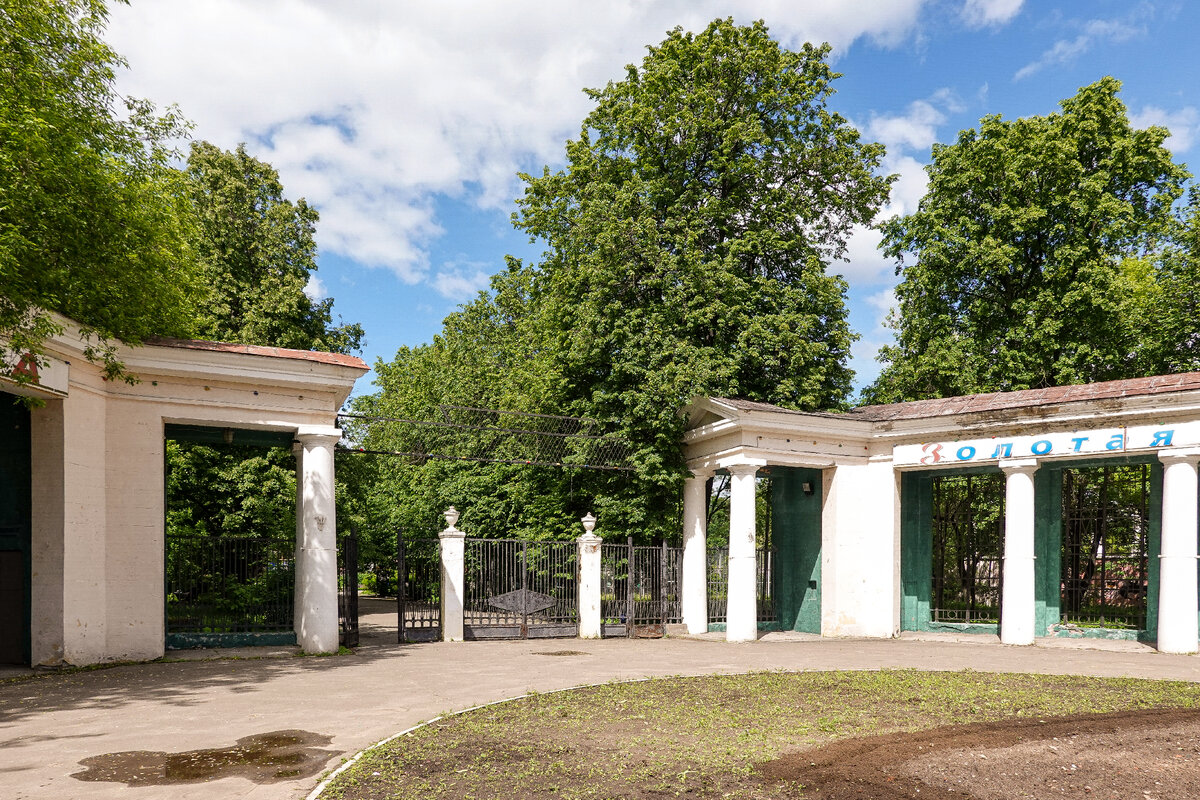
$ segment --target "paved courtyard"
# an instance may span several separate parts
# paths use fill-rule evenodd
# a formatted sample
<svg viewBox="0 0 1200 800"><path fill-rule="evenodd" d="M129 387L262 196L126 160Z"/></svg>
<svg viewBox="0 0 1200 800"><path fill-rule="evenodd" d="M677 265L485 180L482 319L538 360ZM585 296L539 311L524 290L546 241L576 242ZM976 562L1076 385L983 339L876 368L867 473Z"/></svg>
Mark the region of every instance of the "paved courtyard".
<svg viewBox="0 0 1200 800"><path fill-rule="evenodd" d="M441 713L524 693L641 677L773 670L881 669L906 667L936 670L1014 671L1200 680L1200 657L1163 655L1139 644L1045 641L1033 647L1007 647L988 637L934 637L887 640L831 640L772 634L755 643L726 644L719 636L654 640L543 640L395 645L368 626L365 644L353 655L318 658L296 657L287 649L238 652L252 657L211 659L212 653L192 653L188 661L125 666L0 683L0 798L241 798L291 800L304 797L317 784L317 777L261 784L239 777L225 777L206 783L131 788L120 782L83 782L70 776L82 770L80 760L121 751L182 751L230 746L243 737L293 728L330 738L328 770L371 743Z"/></svg>

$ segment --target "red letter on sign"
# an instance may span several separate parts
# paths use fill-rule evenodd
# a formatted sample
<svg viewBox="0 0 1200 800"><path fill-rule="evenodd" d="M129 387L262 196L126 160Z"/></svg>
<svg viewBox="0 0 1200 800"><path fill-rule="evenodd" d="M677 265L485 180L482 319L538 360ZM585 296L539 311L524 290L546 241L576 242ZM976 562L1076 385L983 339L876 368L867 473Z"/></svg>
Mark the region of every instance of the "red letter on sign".
<svg viewBox="0 0 1200 800"><path fill-rule="evenodd" d="M920 463L925 464L939 463L942 459L941 453L942 449L942 444L924 444L922 450L927 454L921 458Z"/></svg>

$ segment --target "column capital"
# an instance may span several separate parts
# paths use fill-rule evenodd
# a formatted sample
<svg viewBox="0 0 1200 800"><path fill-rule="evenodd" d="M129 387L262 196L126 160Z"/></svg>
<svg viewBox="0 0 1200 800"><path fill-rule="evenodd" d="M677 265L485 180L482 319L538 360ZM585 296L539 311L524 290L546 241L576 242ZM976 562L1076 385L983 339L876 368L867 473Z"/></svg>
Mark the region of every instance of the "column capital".
<svg viewBox="0 0 1200 800"><path fill-rule="evenodd" d="M726 467L727 472L732 476L754 476L761 467L757 465L749 464L735 464Z"/></svg>
<svg viewBox="0 0 1200 800"><path fill-rule="evenodd" d="M708 467L698 467L696 468L690 468L691 478L703 480L707 480L711 478L715 475L715 469Z"/></svg>
<svg viewBox="0 0 1200 800"><path fill-rule="evenodd" d="M1038 459L1032 458L1024 458L1022 459L1003 459L998 462L999 467L1005 474L1022 473L1031 473L1037 470L1040 463Z"/></svg>
<svg viewBox="0 0 1200 800"><path fill-rule="evenodd" d="M599 548L602 543L602 538L594 533L589 532L577 537L576 544L586 552L594 552Z"/></svg>
<svg viewBox="0 0 1200 800"><path fill-rule="evenodd" d="M1179 448L1169 448L1158 451L1157 455L1159 460L1165 464L1173 462L1186 462L1196 465L1200 460L1200 447L1181 447Z"/></svg>
<svg viewBox="0 0 1200 800"><path fill-rule="evenodd" d="M295 435L296 440L304 445L334 445L341 439L342 431L334 426L302 425L297 428Z"/></svg>

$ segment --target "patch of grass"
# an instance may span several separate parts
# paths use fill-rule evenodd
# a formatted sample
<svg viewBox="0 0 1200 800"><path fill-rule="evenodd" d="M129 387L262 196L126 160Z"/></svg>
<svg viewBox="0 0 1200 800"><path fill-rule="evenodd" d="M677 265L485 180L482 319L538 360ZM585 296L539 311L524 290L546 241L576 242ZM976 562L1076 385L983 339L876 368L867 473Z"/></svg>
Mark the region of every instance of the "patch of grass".
<svg viewBox="0 0 1200 800"><path fill-rule="evenodd" d="M818 746L837 738L1018 717L1058 716L1145 708L1200 707L1200 686L1191 683L1061 676L891 670L878 672L755 673L747 675L668 679L608 685L534 696L440 720L370 752L334 780L323 797L353 800L416 798L472 799L693 797L775 798L796 796L797 786L760 783L754 766L786 752Z"/></svg>

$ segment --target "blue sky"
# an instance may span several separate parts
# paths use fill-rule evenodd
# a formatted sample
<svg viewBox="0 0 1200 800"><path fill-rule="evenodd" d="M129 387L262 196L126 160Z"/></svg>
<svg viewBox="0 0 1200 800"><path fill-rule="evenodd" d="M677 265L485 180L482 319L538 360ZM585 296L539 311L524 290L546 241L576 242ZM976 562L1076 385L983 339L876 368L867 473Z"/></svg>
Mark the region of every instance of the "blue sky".
<svg viewBox="0 0 1200 800"><path fill-rule="evenodd" d="M108 38L131 64L118 80L122 92L180 106L195 123L194 135L230 149L240 142L278 168L289 196L304 196L321 211L319 277L312 290L335 297L335 312L367 329L366 360L390 359L399 346L426 343L439 331L442 318L484 286L508 254L536 260L541 248L513 230L508 220L521 185L515 173L560 167L565 139L574 135L589 106L580 88L603 85L676 25L697 31L715 17L732 16L741 23L763 18L780 42L830 41L839 78L831 106L888 150L885 170L900 175L883 216L914 211L924 190L924 166L934 142L950 142L989 113L1010 118L1052 112L1081 86L1111 74L1124 82L1122 97L1136 125L1165 124L1174 133L1167 146L1185 163L1200 143L1200 62L1191 55L1200 26L1200 4L1181 2L969 0L788 1L709 2L705 0L583 2L450 0L405 3L400 0L137 0L113 8ZM849 261L832 267L849 281L850 324L862 335L852 364L859 388L878 374L874 354L892 335L881 326L896 280L893 268L877 251L874 232L861 229L850 242Z"/></svg>

